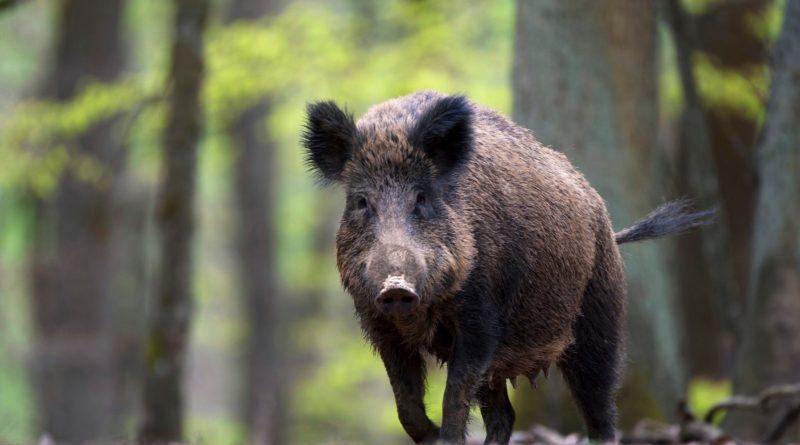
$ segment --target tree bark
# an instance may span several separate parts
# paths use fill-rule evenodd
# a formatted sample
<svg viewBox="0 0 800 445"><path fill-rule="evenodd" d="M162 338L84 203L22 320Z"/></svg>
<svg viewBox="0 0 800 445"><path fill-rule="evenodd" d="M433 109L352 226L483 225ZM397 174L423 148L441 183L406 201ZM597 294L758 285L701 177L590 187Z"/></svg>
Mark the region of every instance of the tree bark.
<svg viewBox="0 0 800 445"><path fill-rule="evenodd" d="M112 118L94 124L75 140L65 141L72 155L88 156L102 167L99 181L88 182L79 178L69 169L63 172L53 196L44 197L37 202L37 225L35 229L31 259L33 315L36 338L33 365L33 376L40 416L40 429L59 441L80 442L111 437L116 409L113 403L114 387L111 316L111 299L109 259L112 251L112 199L116 178L123 167L125 156L120 138L114 131L118 119ZM121 0L66 0L60 3L59 21L53 60L41 88L42 98L58 101L67 101L73 98L85 82L115 82L124 68L121 36L121 20L125 2Z"/></svg>
<svg viewBox="0 0 800 445"><path fill-rule="evenodd" d="M192 239L194 231L194 200L196 176L197 145L203 129L203 112L200 96L204 76L203 37L208 7L207 0L174 0L176 8L171 56L169 114L163 140L166 169L158 210L158 225L161 237L160 262L146 347L144 394L144 416L139 435L141 440L148 442L180 441L183 436L183 417L184 399L181 387L191 318L193 312L192 287Z"/></svg>
<svg viewBox="0 0 800 445"><path fill-rule="evenodd" d="M514 118L531 129L541 142L565 152L605 199L613 219L618 226L627 224L651 210L660 200L654 198L660 190L657 153L658 115L656 80L657 40L655 3L632 0L594 1L568 1L518 1L514 74ZM627 412L648 410L656 399L662 408L671 412L677 395L683 390L677 340L678 334L664 261L655 244L643 244L625 248L630 302L629 324L632 377L627 384L639 383L645 395L633 401L626 396L620 401L623 422ZM623 396L639 391L622 391ZM558 411L557 406L546 411Z"/></svg>
<svg viewBox="0 0 800 445"><path fill-rule="evenodd" d="M734 392L738 394L755 394L763 388L774 384L800 381L800 174L800 57L800 0L788 0L782 32L776 44L772 64L772 81L766 121L757 154L757 164L760 184L753 236L753 255L748 296L746 322L742 331L742 344L735 371ZM728 427L740 437L762 440L780 414L761 418L731 415L727 420ZM788 406L782 405L774 409L779 413L786 410Z"/></svg>
<svg viewBox="0 0 800 445"><path fill-rule="evenodd" d="M240 266L239 270L242 302L247 328L244 347L243 418L248 431L250 443L264 445L286 443L282 419L285 409L282 405L283 362L280 357L276 339L278 319L277 313L278 285L275 269L275 245L276 229L273 219L275 201L276 147L265 126L271 109L269 97L264 97L256 104L231 118L227 130L235 155L235 188L238 217L237 244ZM275 0L234 0L226 21L255 20L275 12L276 4Z"/></svg>
<svg viewBox="0 0 800 445"><path fill-rule="evenodd" d="M756 142L758 123L747 111L705 100L699 90L695 66L698 55L711 61L715 69L747 78L767 64L766 40L753 31L751 19L765 12L770 4L769 0L750 0L709 4L701 14L691 14L683 10L679 0L669 0L667 11L675 42L678 69L683 91L683 108L678 125L678 141L673 162L678 193L684 196L691 196L704 206L719 204L721 213L716 230L691 233L675 240L676 251L675 266L678 276L679 301L682 309L684 338L682 349L689 374L719 378L727 376L738 323L746 296L750 250L750 236L757 188L755 168L751 158ZM703 338L702 343L691 339Z"/></svg>

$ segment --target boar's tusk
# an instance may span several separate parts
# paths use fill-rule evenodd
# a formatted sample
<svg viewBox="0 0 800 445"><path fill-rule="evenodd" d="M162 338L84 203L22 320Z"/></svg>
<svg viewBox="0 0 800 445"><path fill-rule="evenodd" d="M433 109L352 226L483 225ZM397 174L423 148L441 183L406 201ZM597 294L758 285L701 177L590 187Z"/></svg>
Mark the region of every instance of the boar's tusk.
<svg viewBox="0 0 800 445"><path fill-rule="evenodd" d="M515 390L517 387L517 376L516 376L509 378L509 380L511 384L511 385Z"/></svg>

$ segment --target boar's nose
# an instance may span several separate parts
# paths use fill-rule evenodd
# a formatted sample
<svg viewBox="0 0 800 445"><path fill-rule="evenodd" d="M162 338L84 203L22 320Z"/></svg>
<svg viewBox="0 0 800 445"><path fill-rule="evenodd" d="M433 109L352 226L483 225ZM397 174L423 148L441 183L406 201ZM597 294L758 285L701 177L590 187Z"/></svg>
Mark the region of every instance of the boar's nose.
<svg viewBox="0 0 800 445"><path fill-rule="evenodd" d="M375 299L375 303L379 311L387 315L407 315L414 311L419 305L420 299L415 290L412 284L407 282L404 276L392 275L387 277L383 284L382 288Z"/></svg>
<svg viewBox="0 0 800 445"><path fill-rule="evenodd" d="M366 271L368 279L376 285L381 285L390 276L404 276L407 282L416 285L423 281L425 266L424 258L416 251L412 249L401 245L393 244L378 244L371 252L367 262Z"/></svg>

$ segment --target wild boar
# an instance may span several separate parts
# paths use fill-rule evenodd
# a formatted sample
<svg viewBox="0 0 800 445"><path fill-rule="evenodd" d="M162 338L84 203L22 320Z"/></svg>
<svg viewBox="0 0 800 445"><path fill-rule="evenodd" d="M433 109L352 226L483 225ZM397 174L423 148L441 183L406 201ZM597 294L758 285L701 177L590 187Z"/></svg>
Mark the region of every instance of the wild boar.
<svg viewBox="0 0 800 445"><path fill-rule="evenodd" d="M358 121L331 101L310 104L303 141L310 167L323 182L342 184L346 192L346 204L336 239L337 263L344 289L352 296L361 327L385 364L403 427L416 443L464 443L470 405L479 403L487 434L486 443L509 443L515 415L507 394L506 381L521 375L533 380L553 364L559 367L584 418L590 439L609 440L615 436L615 395L620 369L626 294L624 270L617 244L677 233L706 222L707 213L691 213L683 201L664 205L631 227L615 234L604 201L564 155L540 144L531 133L505 117L465 98L426 91L390 100L373 107ZM428 418L423 402L426 369L423 353L429 353L448 365L441 429Z"/></svg>

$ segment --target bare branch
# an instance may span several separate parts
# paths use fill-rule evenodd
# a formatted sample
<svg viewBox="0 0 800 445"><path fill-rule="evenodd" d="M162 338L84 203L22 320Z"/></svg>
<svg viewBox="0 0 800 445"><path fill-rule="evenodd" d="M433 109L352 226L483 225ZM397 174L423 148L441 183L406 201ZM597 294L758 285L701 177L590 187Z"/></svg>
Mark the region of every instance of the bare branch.
<svg viewBox="0 0 800 445"><path fill-rule="evenodd" d="M755 397L738 396L734 396L726 400L716 404L708 411L704 419L705 423L713 423L714 419L718 413L733 409L748 410L756 410L760 408L760 403L759 399Z"/></svg>
<svg viewBox="0 0 800 445"><path fill-rule="evenodd" d="M769 405L777 398L786 398L800 395L800 384L784 384L769 387L761 391L758 395L753 397L743 396L734 396L713 406L707 413L704 419L705 423L712 423L717 414L721 412L733 409L748 410L758 410L765 411L769 409Z"/></svg>

